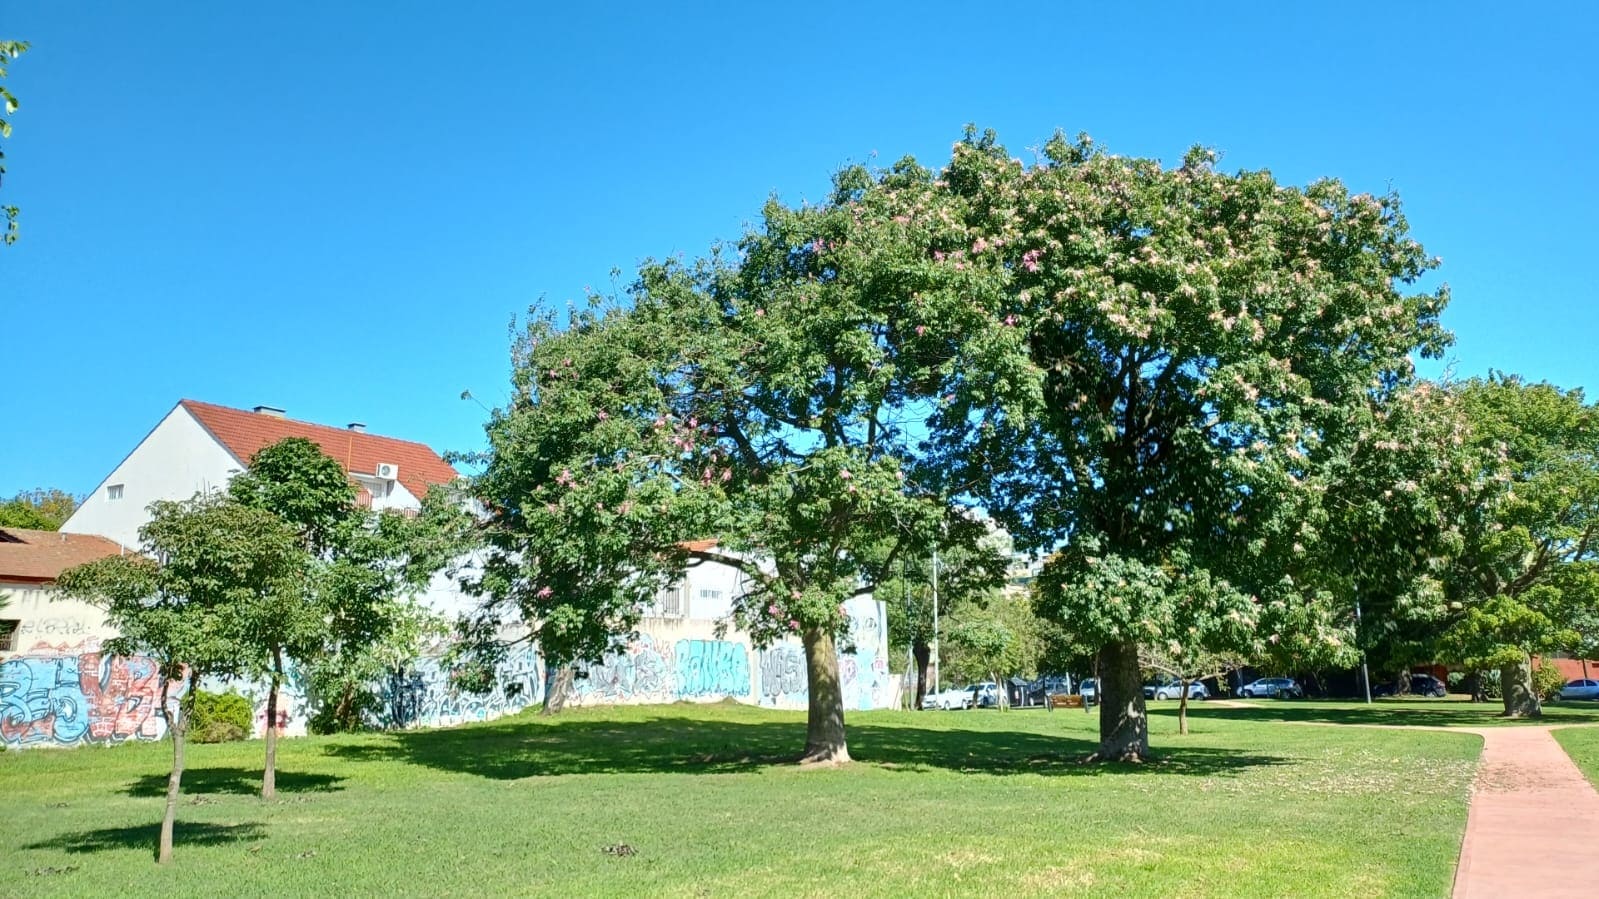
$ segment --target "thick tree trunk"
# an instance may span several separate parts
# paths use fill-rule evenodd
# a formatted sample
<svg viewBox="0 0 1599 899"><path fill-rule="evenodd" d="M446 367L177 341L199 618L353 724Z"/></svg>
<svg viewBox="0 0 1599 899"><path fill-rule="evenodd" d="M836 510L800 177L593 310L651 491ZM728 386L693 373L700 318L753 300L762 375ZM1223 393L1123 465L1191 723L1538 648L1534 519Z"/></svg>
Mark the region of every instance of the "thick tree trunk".
<svg viewBox="0 0 1599 899"><path fill-rule="evenodd" d="M808 627L801 633L807 662L808 696L807 740L804 754L800 760L802 764L838 765L850 762L844 726L843 700L838 657L832 632L818 627Z"/></svg>
<svg viewBox="0 0 1599 899"><path fill-rule="evenodd" d="M913 643L912 651L916 665L915 710L920 710L927 692L931 652L930 645L923 640L918 640Z"/></svg>
<svg viewBox="0 0 1599 899"><path fill-rule="evenodd" d="M263 799L271 799L275 797L275 771L278 731L277 727L279 694L282 677L282 661L281 650L277 647L273 647L273 668L270 676L264 737L265 741L265 760L261 794Z"/></svg>
<svg viewBox="0 0 1599 899"><path fill-rule="evenodd" d="M1541 702L1534 688L1530 658L1524 657L1520 662L1500 668L1501 686L1504 708L1503 716L1513 718L1541 718Z"/></svg>
<svg viewBox="0 0 1599 899"><path fill-rule="evenodd" d="M168 728L173 744L173 762L168 782L164 815L159 836L157 862L165 865L172 862L176 811L180 794L181 780L184 767L185 739L189 719L185 706L189 701L188 696L179 701L175 716L169 704L169 679L163 678L161 696L163 714L169 716Z"/></svg>
<svg viewBox="0 0 1599 899"><path fill-rule="evenodd" d="M1179 709L1179 731L1180 735L1187 735L1189 731L1187 714L1188 710L1190 682L1185 679L1180 682L1181 691Z"/></svg>
<svg viewBox="0 0 1599 899"><path fill-rule="evenodd" d="M1148 725L1138 660L1138 649L1135 641L1106 645L1100 655L1100 747L1092 758L1099 761L1145 761L1149 756Z"/></svg>
<svg viewBox="0 0 1599 899"><path fill-rule="evenodd" d="M564 705L571 691L575 678L575 671L571 663L547 667L544 699L540 711L540 716L550 716L558 714L564 709Z"/></svg>

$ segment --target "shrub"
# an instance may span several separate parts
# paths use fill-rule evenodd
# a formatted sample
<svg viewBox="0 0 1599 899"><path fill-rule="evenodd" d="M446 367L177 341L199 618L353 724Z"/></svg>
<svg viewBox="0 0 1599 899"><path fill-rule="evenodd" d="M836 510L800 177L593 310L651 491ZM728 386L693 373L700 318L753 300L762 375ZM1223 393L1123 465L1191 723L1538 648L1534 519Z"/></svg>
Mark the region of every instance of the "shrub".
<svg viewBox="0 0 1599 899"><path fill-rule="evenodd" d="M253 706L249 699L231 690L224 693L213 693L196 689L192 709L190 725L190 739L200 743L214 743L243 740L249 737L253 729Z"/></svg>
<svg viewBox="0 0 1599 899"><path fill-rule="evenodd" d="M1533 673L1533 686L1535 694L1543 701L1550 701L1556 699L1565 682L1565 678L1554 664L1546 661L1540 663Z"/></svg>

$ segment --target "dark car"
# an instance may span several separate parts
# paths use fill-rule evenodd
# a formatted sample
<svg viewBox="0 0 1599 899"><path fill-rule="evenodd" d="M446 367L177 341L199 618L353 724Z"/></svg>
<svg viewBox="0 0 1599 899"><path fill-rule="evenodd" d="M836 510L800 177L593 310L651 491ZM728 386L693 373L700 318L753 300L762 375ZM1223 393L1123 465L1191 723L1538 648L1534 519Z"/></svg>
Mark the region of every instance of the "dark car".
<svg viewBox="0 0 1599 899"><path fill-rule="evenodd" d="M1447 688L1445 684L1434 676L1427 674L1412 674L1410 684L1410 694L1427 697L1440 698L1447 696ZM1395 684L1391 682L1379 684L1374 684L1371 691L1373 696L1389 696L1395 693Z"/></svg>

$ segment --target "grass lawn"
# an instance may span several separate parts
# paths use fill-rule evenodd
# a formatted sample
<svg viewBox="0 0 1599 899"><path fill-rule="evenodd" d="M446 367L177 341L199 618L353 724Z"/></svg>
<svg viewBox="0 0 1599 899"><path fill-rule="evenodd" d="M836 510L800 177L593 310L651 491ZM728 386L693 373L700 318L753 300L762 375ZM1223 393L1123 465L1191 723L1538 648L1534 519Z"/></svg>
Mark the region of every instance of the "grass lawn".
<svg viewBox="0 0 1599 899"><path fill-rule="evenodd" d="M1571 758L1589 782L1599 789L1599 728L1561 728L1552 731L1553 736Z"/></svg>
<svg viewBox="0 0 1599 899"><path fill-rule="evenodd" d="M803 715L728 705L580 709L552 721L526 716L448 730L288 740L280 744L279 800L257 799L261 743L193 747L180 811L175 865L162 869L151 861L170 748L165 744L0 754L5 864L0 866L0 895L160 895L941 896L1444 896L1449 893L1480 737L1444 733L1286 726L1225 709L1198 707L1192 736L1176 736L1175 702L1152 709L1154 744L1165 760L1140 767L1078 765L1093 746L1096 717L1075 711L855 712L848 718L854 766L804 772L782 762L803 744ZM634 853L606 854L619 843Z"/></svg>
<svg viewBox="0 0 1599 899"><path fill-rule="evenodd" d="M1499 717L1503 709L1499 702L1473 703L1466 699L1439 699L1404 697L1376 699L1369 705L1361 701L1325 700L1305 700L1301 701L1266 699L1239 700L1249 708L1229 708L1203 703L1190 704L1191 713L1209 720L1268 720L1330 723L1416 726L1469 727L1599 723L1599 702L1552 702L1543 704L1543 717L1536 719L1510 719ZM1154 703L1151 707L1158 708L1176 703Z"/></svg>

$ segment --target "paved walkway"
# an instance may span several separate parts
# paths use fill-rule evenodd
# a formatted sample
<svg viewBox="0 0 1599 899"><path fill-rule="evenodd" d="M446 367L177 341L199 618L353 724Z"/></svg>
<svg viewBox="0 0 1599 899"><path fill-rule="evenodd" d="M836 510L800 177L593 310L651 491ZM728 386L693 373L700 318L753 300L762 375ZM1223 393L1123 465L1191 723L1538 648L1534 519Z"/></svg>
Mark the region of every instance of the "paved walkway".
<svg viewBox="0 0 1599 899"><path fill-rule="evenodd" d="M1453 899L1543 899L1547 897L1593 897L1599 894L1599 853L1593 846L1592 835L1599 826L1599 795L1551 735L1549 726L1508 726L1470 729L1485 741L1469 809L1468 822L1454 884Z"/></svg>
<svg viewBox="0 0 1599 899"><path fill-rule="evenodd" d="M1330 722L1292 722L1308 725L1470 733L1483 737L1484 745L1472 791L1466 831L1454 879L1453 899L1554 899L1599 897L1599 851L1592 845L1592 834L1599 829L1599 794L1552 736L1553 728L1599 725L1512 725L1476 728L1426 725L1342 724ZM1261 708L1249 703L1214 700L1209 704L1234 708Z"/></svg>

